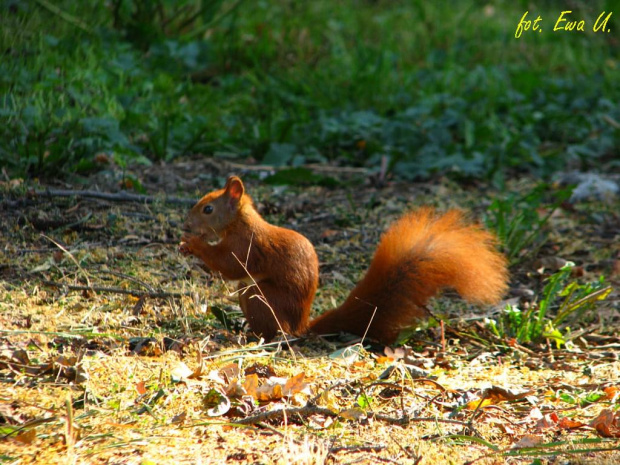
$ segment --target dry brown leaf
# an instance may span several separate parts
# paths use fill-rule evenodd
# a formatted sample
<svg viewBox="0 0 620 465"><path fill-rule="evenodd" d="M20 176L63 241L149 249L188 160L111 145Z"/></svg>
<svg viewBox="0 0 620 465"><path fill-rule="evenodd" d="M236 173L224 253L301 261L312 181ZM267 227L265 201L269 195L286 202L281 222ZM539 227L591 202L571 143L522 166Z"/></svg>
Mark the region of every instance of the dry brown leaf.
<svg viewBox="0 0 620 465"><path fill-rule="evenodd" d="M204 361L202 357L202 354L200 350L198 350L197 355L197 368L190 374L189 378L192 379L197 379L201 377L204 370Z"/></svg>
<svg viewBox="0 0 620 465"><path fill-rule="evenodd" d="M341 232L337 230L327 229L323 231L320 236L322 240L332 238L333 236L337 236Z"/></svg>
<svg viewBox="0 0 620 465"><path fill-rule="evenodd" d="M493 404L493 401L490 399L476 399L467 403L466 406L467 409L473 411Z"/></svg>
<svg viewBox="0 0 620 465"><path fill-rule="evenodd" d="M535 447L535 446L544 442L544 438L542 436L530 434L526 434L516 443L512 447L512 449L517 449Z"/></svg>
<svg viewBox="0 0 620 465"><path fill-rule="evenodd" d="M615 412L610 409L605 409L600 412L598 416L590 422L590 426L596 429L596 430L601 436L609 438L620 438L620 419L617 412Z"/></svg>
<svg viewBox="0 0 620 465"><path fill-rule="evenodd" d="M232 398L240 398L247 394L247 392L243 385L241 385L235 377L224 389L226 395Z"/></svg>
<svg viewBox="0 0 620 465"><path fill-rule="evenodd" d="M494 385L483 392L484 398L489 399L494 403L497 403L505 401L511 401L523 399L533 392L530 390L522 391L518 391L514 389L509 389Z"/></svg>
<svg viewBox="0 0 620 465"><path fill-rule="evenodd" d="M585 423L578 421L573 420L569 418L563 417L565 418L561 418L558 424L559 427L565 429L574 429L579 428L585 426Z"/></svg>
<svg viewBox="0 0 620 465"><path fill-rule="evenodd" d="M616 386L609 386L603 389L605 393L605 400L609 400L610 402L614 403L617 398L620 394L620 389Z"/></svg>
<svg viewBox="0 0 620 465"><path fill-rule="evenodd" d="M171 420L170 423L175 424L181 424L185 421L187 416L187 412L184 411L179 414L175 415Z"/></svg>
<svg viewBox="0 0 620 465"><path fill-rule="evenodd" d="M27 421L28 417L23 413L19 411L19 404L16 402L10 403L6 403L2 402L0 405L0 424L18 425Z"/></svg>
<svg viewBox="0 0 620 465"><path fill-rule="evenodd" d="M339 412L339 416L345 419L353 421L358 421L366 417L366 414L362 409L358 408L350 408Z"/></svg>
<svg viewBox="0 0 620 465"><path fill-rule="evenodd" d="M18 441L25 444L31 444L36 438L36 428L32 428L17 434L14 438Z"/></svg>
<svg viewBox="0 0 620 465"><path fill-rule="evenodd" d="M331 417L327 417L320 415L313 415L308 418L308 426L313 429L324 429L330 427L334 423L334 419Z"/></svg>
<svg viewBox="0 0 620 465"><path fill-rule="evenodd" d="M530 411L527 418L531 420L537 420L535 421L542 419L544 416L540 409L537 407L533 407Z"/></svg>
<svg viewBox="0 0 620 465"><path fill-rule="evenodd" d="M511 436L513 436L517 433L516 432L512 427L512 426L504 422L500 422L498 425L499 428L505 433Z"/></svg>
<svg viewBox="0 0 620 465"><path fill-rule="evenodd" d="M181 381L185 381L194 373L184 362L180 361L175 364L175 366L170 370L170 374L173 380L177 382Z"/></svg>
<svg viewBox="0 0 620 465"><path fill-rule="evenodd" d="M534 268L539 274L543 274L545 270L555 272L559 270L567 264L567 260L556 256L550 257L544 257L536 260L534 264Z"/></svg>
<svg viewBox="0 0 620 465"><path fill-rule="evenodd" d="M210 371L209 372L206 377L206 379L214 382L220 385L225 386L229 384L229 380L221 376L221 371L215 369ZM230 378L233 379L236 381L236 378Z"/></svg>
<svg viewBox="0 0 620 465"><path fill-rule="evenodd" d="M385 356L395 361L396 361L405 357L406 353L404 349L402 348L397 348L393 349L388 346L384 347L384 352Z"/></svg>
<svg viewBox="0 0 620 465"><path fill-rule="evenodd" d="M220 375L228 382L234 379L238 379L240 375L239 365L235 363L231 363L226 365L219 370Z"/></svg>
<svg viewBox="0 0 620 465"><path fill-rule="evenodd" d="M257 391L259 386L258 377L256 374L251 374L247 376L244 381L243 386L246 393L251 396L257 399Z"/></svg>
<svg viewBox="0 0 620 465"><path fill-rule="evenodd" d="M135 388L139 395L143 395L146 394L147 390L145 386L145 381L141 381L136 383L135 384Z"/></svg>
<svg viewBox="0 0 620 465"><path fill-rule="evenodd" d="M256 374L260 378L268 378L275 377L276 373L274 369L270 366L256 363L248 367L244 372L245 375Z"/></svg>
<svg viewBox="0 0 620 465"><path fill-rule="evenodd" d="M509 389L498 386L492 386L486 389L482 392L481 399L476 399L467 403L467 409L474 410L507 401L512 401L521 399L526 397L532 393L532 390L522 391L517 391L513 389Z"/></svg>
<svg viewBox="0 0 620 465"><path fill-rule="evenodd" d="M302 372L297 375L293 377L288 379L285 384L282 391L284 396L291 396L302 391L307 387L307 383L304 382L305 377L305 373Z"/></svg>
<svg viewBox="0 0 620 465"><path fill-rule="evenodd" d="M129 340L129 346L131 353L135 355L146 356L160 356L162 353L161 347L157 342L155 338L149 337L136 337Z"/></svg>
<svg viewBox="0 0 620 465"><path fill-rule="evenodd" d="M30 360L26 350L22 349L3 348L0 352L0 368L7 363L17 364L27 366L30 364Z"/></svg>
<svg viewBox="0 0 620 465"><path fill-rule="evenodd" d="M546 429L558 427L557 426L559 422L559 418L555 412L551 412L553 413L545 414L542 418L537 421L534 427L537 431L541 431Z"/></svg>
<svg viewBox="0 0 620 465"><path fill-rule="evenodd" d="M112 160L108 154L104 152L100 152L96 154L95 155L93 159L96 163L103 164L109 164L113 161Z"/></svg>
<svg viewBox="0 0 620 465"><path fill-rule="evenodd" d="M281 384L275 384L265 383L256 390L256 399L261 402L265 402L282 399L283 395L283 390Z"/></svg>

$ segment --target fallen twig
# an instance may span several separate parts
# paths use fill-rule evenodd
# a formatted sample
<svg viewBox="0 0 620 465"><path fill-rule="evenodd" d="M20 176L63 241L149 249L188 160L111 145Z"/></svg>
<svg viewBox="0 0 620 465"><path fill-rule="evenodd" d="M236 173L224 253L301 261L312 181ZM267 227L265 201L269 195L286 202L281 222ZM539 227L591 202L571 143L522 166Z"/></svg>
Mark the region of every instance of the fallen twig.
<svg viewBox="0 0 620 465"><path fill-rule="evenodd" d="M384 445L361 445L359 446L335 446L329 448L329 453L348 452L376 452L384 450L388 447Z"/></svg>
<svg viewBox="0 0 620 465"><path fill-rule="evenodd" d="M306 416L317 414L333 417L337 417L338 414L326 408L310 404L305 405L307 406L297 408L287 409L281 409L262 412L252 416L241 419L235 420L235 424L248 425L255 425L270 420L283 420L285 415L290 419L293 415Z"/></svg>
<svg viewBox="0 0 620 465"><path fill-rule="evenodd" d="M137 194L133 194L123 191L116 193L103 192L86 190L74 190L52 189L30 191L30 196L49 197L47 198L60 197L70 197L91 198L119 202L154 203L160 201L164 203L183 205L194 205L197 200L167 196L159 197Z"/></svg>
<svg viewBox="0 0 620 465"><path fill-rule="evenodd" d="M290 419L295 415L306 416L317 414L332 417L338 417L340 414L329 409L312 404L308 404L303 407L288 409L281 409L258 413L258 414L234 421L236 424L247 425L254 425L271 420L283 420L285 416ZM397 418L375 413L369 413L368 417L391 424L404 426L411 423L424 422L429 422L454 424L468 428L468 423L463 421L431 417L409 417L405 416Z"/></svg>
<svg viewBox="0 0 620 465"><path fill-rule="evenodd" d="M14 429L8 429L7 427L8 432L0 436L0 440L4 440L9 437L13 435L17 436L20 433L28 429L38 426L42 424L53 422L59 419L55 416L52 416L48 418L38 418L29 421L19 426Z"/></svg>
<svg viewBox="0 0 620 465"><path fill-rule="evenodd" d="M256 423L259 427L269 431L283 438L286 438L298 445L302 444L297 440L291 437L287 437L286 435L275 428L263 422Z"/></svg>
<svg viewBox="0 0 620 465"><path fill-rule="evenodd" d="M443 423L461 425L459 426L467 427L469 426L467 422L456 420L447 419L432 417L411 417L405 416L396 418L381 414L371 413L368 417L391 424L405 426L411 423L426 422Z"/></svg>
<svg viewBox="0 0 620 465"><path fill-rule="evenodd" d="M132 276L112 270L99 270L98 273L104 273L108 274L128 280L140 285L146 289L150 292L157 292L153 287L146 283Z"/></svg>
<svg viewBox="0 0 620 465"><path fill-rule="evenodd" d="M127 295L131 295L137 297L162 298L172 297L175 298L187 296L191 296L190 292L181 293L175 292L151 291L145 291L126 289L111 287L94 286L74 285L67 284L44 280L40 283L57 288L65 288L74 291L86 291L110 293L114 293Z"/></svg>

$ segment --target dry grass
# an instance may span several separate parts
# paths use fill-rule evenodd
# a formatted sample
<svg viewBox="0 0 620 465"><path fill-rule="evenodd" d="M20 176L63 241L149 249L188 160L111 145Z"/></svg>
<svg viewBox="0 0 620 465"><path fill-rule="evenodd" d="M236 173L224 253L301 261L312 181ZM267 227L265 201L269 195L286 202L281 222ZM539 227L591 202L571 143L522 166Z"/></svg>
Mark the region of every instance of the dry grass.
<svg viewBox="0 0 620 465"><path fill-rule="evenodd" d="M605 437L588 425L602 410L617 410L620 366L615 349L587 350L503 350L449 333L445 353L439 343L439 330L433 327L419 332L412 341L416 351L385 357L375 345L348 358L332 355L345 345L338 340L308 339L269 345L247 339L243 331L224 329L211 312L236 303L218 276L210 276L176 253L177 229L184 210L165 206L112 205L95 201L56 200L46 204L25 202L4 213L0 261L0 463L271 463L294 464L331 463L389 463L452 464L531 463L534 457L570 457L571 463L616 463L620 461L619 440ZM340 298L357 271L348 268L341 255L368 257L367 242L373 242L384 223L412 197L406 192L364 220L367 227L341 228L333 241L319 245L324 285L317 304L327 307ZM58 283L186 294L180 297L139 298L117 292L78 291L43 284L45 280ZM282 383L303 373L303 381L282 396L276 388L264 388L263 394L244 395L252 372L257 372L259 385ZM72 215L77 221L89 211L94 214L77 228L43 228L44 233L67 250L63 252L32 225ZM286 221L305 227L315 243L321 231L339 230L333 223L319 224L297 221L309 213L296 210ZM516 393L529 392L528 398L493 398L478 410L476 401L491 386L502 386ZM516 444L529 434L546 446L514 458ZM232 403L226 414L210 416L208 412L214 407L213 388ZM567 428L550 418L551 414L583 423L582 427ZM409 377L405 361L425 370L424 380ZM564 394L583 400L589 394L606 392L598 398L572 406ZM284 416L250 418L275 409L285 410ZM389 366L397 368L389 376L379 379ZM480 327L467 322L463 334ZM441 307L455 307L453 301L441 301Z"/></svg>

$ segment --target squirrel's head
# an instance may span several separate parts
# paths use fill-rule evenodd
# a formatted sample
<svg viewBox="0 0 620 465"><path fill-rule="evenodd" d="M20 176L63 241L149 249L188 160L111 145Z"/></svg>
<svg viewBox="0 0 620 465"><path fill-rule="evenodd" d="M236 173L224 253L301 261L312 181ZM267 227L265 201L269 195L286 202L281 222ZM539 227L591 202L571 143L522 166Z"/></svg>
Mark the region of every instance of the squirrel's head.
<svg viewBox="0 0 620 465"><path fill-rule="evenodd" d="M220 241L226 228L239 216L240 209L247 200L243 198L245 190L243 183L239 177L231 175L228 179L224 188L207 194L192 207L183 226L183 230L186 236L199 236L208 242L213 243Z"/></svg>

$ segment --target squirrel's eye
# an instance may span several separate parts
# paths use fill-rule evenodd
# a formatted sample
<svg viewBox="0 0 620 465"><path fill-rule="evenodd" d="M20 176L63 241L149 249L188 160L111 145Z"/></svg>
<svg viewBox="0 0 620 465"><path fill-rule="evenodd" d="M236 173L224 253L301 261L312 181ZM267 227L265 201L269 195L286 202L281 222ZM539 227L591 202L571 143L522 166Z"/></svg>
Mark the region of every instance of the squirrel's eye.
<svg viewBox="0 0 620 465"><path fill-rule="evenodd" d="M203 208L203 213L207 214L211 214L213 211L213 206L209 204Z"/></svg>

